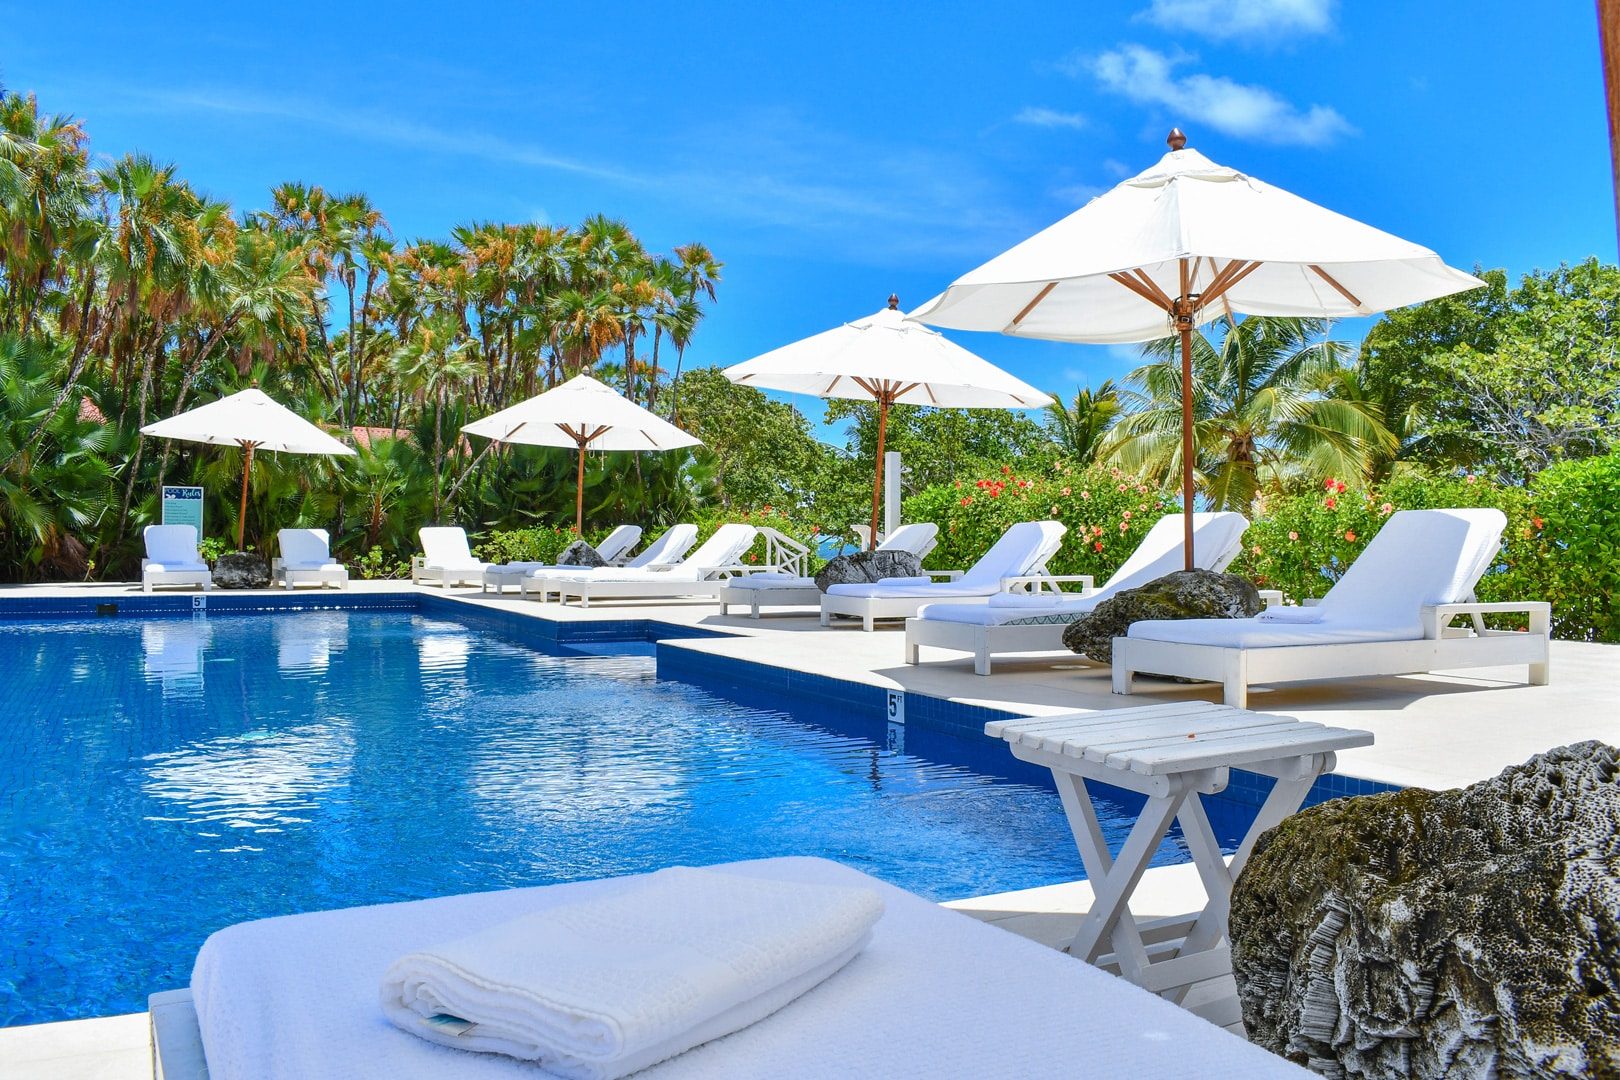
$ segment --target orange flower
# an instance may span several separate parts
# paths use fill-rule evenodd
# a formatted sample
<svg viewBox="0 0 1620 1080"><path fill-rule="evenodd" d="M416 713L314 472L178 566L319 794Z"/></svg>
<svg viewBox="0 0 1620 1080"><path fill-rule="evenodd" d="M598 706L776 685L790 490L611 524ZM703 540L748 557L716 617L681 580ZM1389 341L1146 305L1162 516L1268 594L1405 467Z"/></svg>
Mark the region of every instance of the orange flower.
<svg viewBox="0 0 1620 1080"><path fill-rule="evenodd" d="M1344 537L1347 542L1355 543L1357 537L1353 530L1346 530Z"/></svg>
<svg viewBox="0 0 1620 1080"><path fill-rule="evenodd" d="M1532 527L1538 530L1542 529L1544 525L1544 520L1538 516L1533 516L1531 520Z"/></svg>

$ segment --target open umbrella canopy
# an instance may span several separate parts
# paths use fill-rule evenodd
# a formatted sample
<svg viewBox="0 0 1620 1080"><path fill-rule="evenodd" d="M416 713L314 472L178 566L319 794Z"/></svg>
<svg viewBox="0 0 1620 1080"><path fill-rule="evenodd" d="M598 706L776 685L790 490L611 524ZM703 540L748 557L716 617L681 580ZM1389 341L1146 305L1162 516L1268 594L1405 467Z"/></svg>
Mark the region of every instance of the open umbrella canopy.
<svg viewBox="0 0 1620 1080"><path fill-rule="evenodd" d="M247 499L254 452L260 450L305 454L354 455L354 450L257 389L248 389L143 427L140 434L209 444L241 446L245 451L237 534L237 548L243 547Z"/></svg>
<svg viewBox="0 0 1620 1080"><path fill-rule="evenodd" d="M576 504L576 531L583 533L584 454L588 450L668 450L702 444L699 439L660 418L588 375L581 374L550 390L464 426L461 431L501 442L577 448Z"/></svg>
<svg viewBox="0 0 1620 1080"><path fill-rule="evenodd" d="M946 408L1044 408L1054 399L926 327L908 320L893 294L886 309L779 348L723 370L733 383L823 397L875 401L878 405L877 457L869 540L876 545L888 409L896 403Z"/></svg>
<svg viewBox="0 0 1620 1080"><path fill-rule="evenodd" d="M1066 218L961 277L910 317L936 325L1042 339L1090 343L1131 343L1179 335L1181 348L1182 451L1181 464L1186 569L1193 569L1194 468L1191 334L1197 326L1235 314L1324 318L1366 315L1482 286L1483 281L1445 265L1434 252L1331 211L1210 160L1186 146L1186 135L1174 128L1167 139L1170 149L1153 168L1124 181Z"/></svg>
<svg viewBox="0 0 1620 1080"><path fill-rule="evenodd" d="M250 446L254 449L306 454L353 455L354 450L307 420L281 405L258 389L248 389L140 428L143 435L222 445Z"/></svg>
<svg viewBox="0 0 1620 1080"><path fill-rule="evenodd" d="M735 383L826 398L877 400L887 394L888 402L948 408L1040 408L1051 404L1052 398L928 328L909 321L893 299L889 308L773 350L723 371Z"/></svg>
<svg viewBox="0 0 1620 1080"><path fill-rule="evenodd" d="M1155 166L1121 183L1071 215L962 276L910 316L933 325L1043 339L1091 343L1130 343L1168 337L1177 331L1168 308L1183 295L1196 299L1194 319L1200 325L1231 314L1313 317L1363 316L1481 286L1479 279L1446 265L1434 251L1361 223L1205 158L1194 149L1171 149Z"/></svg>
<svg viewBox="0 0 1620 1080"><path fill-rule="evenodd" d="M462 427L463 432L502 442L606 450L668 450L700 444L700 440L631 401L591 376L582 374L552 389Z"/></svg>

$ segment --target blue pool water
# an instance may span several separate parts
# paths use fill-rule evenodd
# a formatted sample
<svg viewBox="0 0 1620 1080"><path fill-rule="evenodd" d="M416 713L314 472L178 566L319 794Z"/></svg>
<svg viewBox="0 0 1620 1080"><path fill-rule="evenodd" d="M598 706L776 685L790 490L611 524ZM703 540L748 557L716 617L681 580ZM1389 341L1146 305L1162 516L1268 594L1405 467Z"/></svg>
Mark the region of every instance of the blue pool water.
<svg viewBox="0 0 1620 1080"><path fill-rule="evenodd" d="M148 992L186 985L193 956L208 932L242 920L300 911L786 854L830 856L932 898L951 898L1074 879L1082 872L1052 791L883 749L875 724L818 707L815 724L778 709L743 705L683 683L656 680L648 647L603 647L604 656L553 656L494 632L418 612L321 611L266 615L0 623L0 1025L141 1010ZM1118 833L1130 823L1124 812L1107 824ZM1182 857L1171 839L1160 859Z"/></svg>

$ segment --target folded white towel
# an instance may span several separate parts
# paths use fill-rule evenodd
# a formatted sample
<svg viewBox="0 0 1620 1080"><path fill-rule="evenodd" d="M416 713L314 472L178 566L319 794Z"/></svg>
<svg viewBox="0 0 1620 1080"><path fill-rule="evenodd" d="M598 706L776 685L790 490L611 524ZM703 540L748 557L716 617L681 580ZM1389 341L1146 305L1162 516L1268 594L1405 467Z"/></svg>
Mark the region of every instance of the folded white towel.
<svg viewBox="0 0 1620 1080"><path fill-rule="evenodd" d="M1320 607L1296 607L1277 606L1265 608L1256 618L1263 621L1296 624L1314 624L1322 621L1324 613Z"/></svg>
<svg viewBox="0 0 1620 1080"><path fill-rule="evenodd" d="M395 1025L438 1044L532 1060L560 1076L590 1080L613 1080L761 1020L834 973L861 950L883 909L882 899L872 890L779 882L678 866L651 875L639 886L603 900L550 908L399 959L386 972L381 989L382 1010Z"/></svg>

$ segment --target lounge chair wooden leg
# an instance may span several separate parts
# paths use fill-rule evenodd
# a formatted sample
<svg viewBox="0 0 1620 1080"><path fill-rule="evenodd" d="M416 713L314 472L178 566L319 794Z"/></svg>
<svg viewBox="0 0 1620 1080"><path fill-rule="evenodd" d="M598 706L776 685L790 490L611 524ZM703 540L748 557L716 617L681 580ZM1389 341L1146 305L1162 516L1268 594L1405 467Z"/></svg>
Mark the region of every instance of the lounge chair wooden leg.
<svg viewBox="0 0 1620 1080"><path fill-rule="evenodd" d="M977 675L986 676L991 675L991 656L987 645L981 645L975 654L975 671Z"/></svg>
<svg viewBox="0 0 1620 1080"><path fill-rule="evenodd" d="M920 662L920 646L908 637L905 648L905 662L909 665L918 665Z"/></svg>
<svg viewBox="0 0 1620 1080"><path fill-rule="evenodd" d="M1247 708L1247 653L1241 649L1230 649L1225 659L1224 700L1225 704L1238 708Z"/></svg>
<svg viewBox="0 0 1620 1080"><path fill-rule="evenodd" d="M1125 638L1114 638L1112 645L1112 693L1120 695L1132 695L1135 670L1130 666Z"/></svg>
<svg viewBox="0 0 1620 1080"><path fill-rule="evenodd" d="M872 632L875 627L875 621L872 614L869 612L863 616L863 630L866 632Z"/></svg>
<svg viewBox="0 0 1620 1080"><path fill-rule="evenodd" d="M1550 684L1550 663L1547 659L1542 661L1528 664L1528 680L1530 685L1544 686Z"/></svg>
<svg viewBox="0 0 1620 1080"><path fill-rule="evenodd" d="M822 627L826 627L830 626L830 612L823 608L820 614L820 624Z"/></svg>

